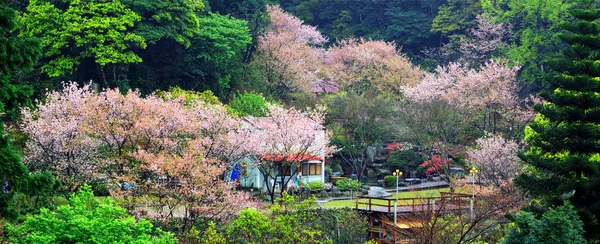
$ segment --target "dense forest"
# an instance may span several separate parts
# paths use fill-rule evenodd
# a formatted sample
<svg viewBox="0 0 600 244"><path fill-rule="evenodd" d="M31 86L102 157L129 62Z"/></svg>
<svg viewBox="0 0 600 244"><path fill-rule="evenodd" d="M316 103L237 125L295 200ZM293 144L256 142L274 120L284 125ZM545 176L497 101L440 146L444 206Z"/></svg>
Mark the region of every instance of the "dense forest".
<svg viewBox="0 0 600 244"><path fill-rule="evenodd" d="M470 213L427 217L410 239L425 243L599 243L600 135L598 69L600 1L588 0L197 0L0 0L0 179L4 184L0 198L0 242L72 242L92 236L101 242L117 241L121 234L144 243L346 243L367 242L367 220L349 209L315 208L315 200L349 192L350 196L370 181L390 187L399 177L429 179L440 177L453 193L476 191L479 204ZM258 192L227 182L241 166L258 171L266 186ZM301 163L309 158L323 160L323 167L306 168L306 174L323 171L323 182L305 185L290 176L305 171ZM76 233L53 229L70 225ZM334 174L344 179L336 183L329 180ZM316 138L323 146L315 150ZM97 233L112 230L111 236ZM98 198L112 196L113 202Z"/></svg>

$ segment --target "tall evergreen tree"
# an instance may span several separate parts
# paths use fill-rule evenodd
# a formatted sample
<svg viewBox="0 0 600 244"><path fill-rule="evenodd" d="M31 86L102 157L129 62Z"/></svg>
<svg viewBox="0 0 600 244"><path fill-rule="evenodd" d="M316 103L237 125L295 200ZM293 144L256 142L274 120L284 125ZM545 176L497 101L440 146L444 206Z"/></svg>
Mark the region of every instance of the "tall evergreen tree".
<svg viewBox="0 0 600 244"><path fill-rule="evenodd" d="M7 6L4 1L0 0L0 188L5 188L5 181L11 187L13 191L0 193L0 217L14 217L14 212L10 210L12 203L12 199L15 186L22 184L23 181L29 179L26 168L21 161L21 157L18 151L11 143L11 139L5 132L5 128L3 122L14 120L18 115L19 109L22 105L31 103L29 97L32 95L33 91L29 86L17 85L11 83L10 75L17 70L30 68L32 63L34 62L41 52L41 44L38 38L21 38L12 33L15 27L16 12Z"/></svg>
<svg viewBox="0 0 600 244"><path fill-rule="evenodd" d="M557 204L569 197L584 222L586 238L592 242L600 240L600 103L600 10L595 8L595 0L580 0L580 7L571 12L575 21L562 24L562 28L567 31L559 36L568 46L563 52L561 57L551 60L548 64L554 70L545 81L545 90L540 94L547 102L534 107L538 114L536 119L526 130L526 139L530 146L530 150L520 156L528 166L523 174L516 179L517 183L536 197L546 200L550 204Z"/></svg>

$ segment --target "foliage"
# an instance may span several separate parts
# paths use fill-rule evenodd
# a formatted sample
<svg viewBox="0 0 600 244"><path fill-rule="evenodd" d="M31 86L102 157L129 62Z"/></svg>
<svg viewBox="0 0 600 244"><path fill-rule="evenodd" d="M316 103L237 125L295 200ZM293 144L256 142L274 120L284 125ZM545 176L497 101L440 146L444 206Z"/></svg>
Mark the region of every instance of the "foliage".
<svg viewBox="0 0 600 244"><path fill-rule="evenodd" d="M521 151L521 146L516 142L512 140L507 140L498 135L494 136L490 135L487 137L477 139L475 147L466 151L469 156L467 162L475 166L479 170L478 177L485 184L493 184L499 187L502 182L508 181L514 179L518 174L522 165L517 155Z"/></svg>
<svg viewBox="0 0 600 244"><path fill-rule="evenodd" d="M332 143L342 149L337 153L343 160L342 162L351 167L360 179L369 164L373 163L377 152L376 148L391 137L393 130L391 123L395 105L394 100L383 96L370 97L365 94L360 95L355 93L340 92L340 93L329 94L323 98L323 103L328 107L328 113L326 119L328 129L333 132Z"/></svg>
<svg viewBox="0 0 600 244"><path fill-rule="evenodd" d="M389 175L384 177L385 184L387 187L391 187L394 186L395 188L397 181L397 177L392 175Z"/></svg>
<svg viewBox="0 0 600 244"><path fill-rule="evenodd" d="M197 34L200 30L201 25L199 19L199 13L203 10L204 6L203 1L197 0L173 0L161 1L144 0L140 1L123 1L123 5L129 8L142 17L140 23L135 26L134 31L138 35L142 36L147 43L153 45L162 39L172 39L188 48L191 44L190 39Z"/></svg>
<svg viewBox="0 0 600 244"><path fill-rule="evenodd" d="M434 172L451 176L451 163L458 163L453 161L449 161L451 155L462 138L464 122L457 108L443 101L434 100L429 102L419 103L413 103L401 108L401 112L398 120L407 129L403 136L419 145L424 161L421 166L429 168L427 174ZM453 181L452 177L447 177L447 179L452 186Z"/></svg>
<svg viewBox="0 0 600 244"><path fill-rule="evenodd" d="M512 137L518 136L517 132L533 119L534 115L528 108L526 103L531 100L519 100L519 88L516 78L519 67L510 65L505 61L489 61L481 66L479 70L471 69L460 64L452 63L446 66L437 68L435 73L428 73L420 84L414 87L404 87L403 91L406 98L414 103L428 103L435 100L441 100L456 108L463 118L476 129L476 134L482 135L487 132L495 133L500 132L506 132Z"/></svg>
<svg viewBox="0 0 600 244"><path fill-rule="evenodd" d="M398 151L393 153L392 155L388 157L387 161L386 161L388 165L390 170L401 169L403 171L416 170L419 164L423 163L423 158L419 154L413 150L408 149L406 150Z"/></svg>
<svg viewBox="0 0 600 244"><path fill-rule="evenodd" d="M232 109L236 111L239 116L245 116L264 117L267 113L267 102L265 98L261 94L254 92L249 92L245 91L242 93L237 93L231 101L229 105Z"/></svg>
<svg viewBox="0 0 600 244"><path fill-rule="evenodd" d="M15 84L10 82L10 76L17 71L30 69L33 63L35 62L41 51L40 39L34 38L24 38L15 36L16 12L10 8L9 9L3 1L0 5L0 100L0 110L1 122L17 119L19 114L18 111L19 107L31 105L29 98L33 92L31 87ZM4 136L3 127L0 133Z"/></svg>
<svg viewBox="0 0 600 244"><path fill-rule="evenodd" d="M198 92L194 91L184 90L179 87L170 87L168 92L164 91L156 91L156 95L164 99L165 100L169 100L181 98L186 105L192 105L195 103L202 101L207 104L215 105L220 104L219 100L210 89L202 92Z"/></svg>
<svg viewBox="0 0 600 244"><path fill-rule="evenodd" d="M431 32L440 32L445 35L449 36L450 35L459 33L468 29L472 28L476 25L475 20L476 15L482 11L480 2L475 0L469 0L465 1L457 0L448 0L447 3L440 6L437 14L433 20L431 27Z"/></svg>
<svg viewBox="0 0 600 244"><path fill-rule="evenodd" d="M336 186L342 191L347 191L349 190L356 191L360 190L361 184L358 180L354 180L347 178L345 179L339 180L336 182Z"/></svg>
<svg viewBox="0 0 600 244"><path fill-rule="evenodd" d="M74 0L69 2L66 9L61 9L48 2L42 1L31 1L26 11L20 19L23 36L37 36L43 38L43 55L50 59L42 65L42 71L52 77L56 77L66 74L70 74L87 58L91 58L98 66L99 75L104 87L109 88L104 71L104 67L109 64L125 64L142 62L142 59L131 49L135 47L146 48L145 39L129 30L135 23L140 21L141 17L130 9L125 7L119 0L101 1L97 0L89 1Z"/></svg>
<svg viewBox="0 0 600 244"><path fill-rule="evenodd" d="M19 116L18 112L21 106L29 105L32 89L28 86L11 83L11 75L21 70L29 69L38 57L41 49L40 42L37 38L24 38L16 36L15 28L16 12L9 8L3 0L0 4L0 129L0 181L4 190L6 181L9 190L0 194L0 218L16 219L20 213L35 212L40 205L46 204L49 193L46 187L53 185L51 175L45 174L29 174L23 163L18 149L13 144L13 138L5 132L5 122L14 122ZM36 199L32 204L24 204L16 197ZM41 182L49 185L37 184ZM22 209L20 205L26 205Z"/></svg>
<svg viewBox="0 0 600 244"><path fill-rule="evenodd" d="M383 94L389 98L394 98L400 95L402 86L415 85L423 77L423 72L417 67L411 64L407 57L399 52L395 44L382 41L376 41L361 39L350 39L348 40L338 41L334 46L330 48L327 54L326 63L328 67L328 77L340 86L341 90L361 95L366 94L370 97L375 97L379 94Z"/></svg>
<svg viewBox="0 0 600 244"><path fill-rule="evenodd" d="M586 239L591 242L598 241L600 237L600 207L596 202L600 201L600 178L599 143L600 133L596 130L600 124L597 114L597 108L600 104L598 99L600 91L596 86L595 69L600 49L595 44L599 39L600 25L597 21L600 17L600 13L592 1L582 1L582 6L572 12L575 21L565 23L561 26L566 31L559 36L570 46L562 51L562 57L547 62L555 72L549 74L545 83L546 89L540 94L547 102L534 106L535 110L538 114L534 122L527 127L525 140L529 143L529 151L519 156L528 166L516 180L517 184L531 192L532 196L554 203L561 202L564 194L573 196L569 199L579 214L584 224Z"/></svg>
<svg viewBox="0 0 600 244"><path fill-rule="evenodd" d="M283 98L290 92L309 92L313 86L319 79L319 75L323 57L323 50L317 48L325 43L328 40L313 26L304 25L303 21L285 12L277 6L269 6L268 10L271 21L271 25L269 31L259 37L257 51L254 62L257 68L256 72L260 72L267 92L277 98Z"/></svg>
<svg viewBox="0 0 600 244"><path fill-rule="evenodd" d="M438 8L444 1L394 1L390 0L372 1L318 1L314 0L310 1L280 0L279 4L286 10L309 24L316 26L327 36L336 40L340 40L352 37L391 41L403 46L410 54L418 54L421 46L434 46L440 43L440 36L428 31L431 27L432 21L437 14Z"/></svg>
<svg viewBox="0 0 600 244"><path fill-rule="evenodd" d="M525 244L542 243L587 243L583 236L583 223L579 218L575 209L571 204L565 203L564 205L551 208L545 212L541 216L537 216L530 212L522 211L516 216L514 227L510 229L503 241L504 244L521 243Z"/></svg>
<svg viewBox="0 0 600 244"><path fill-rule="evenodd" d="M227 231L228 239L233 243L331 243L331 241L327 241L320 231L306 228L296 228L296 219L291 215L282 215L274 214L270 216L266 216L257 210L247 209L242 211L239 218L235 220L228 226Z"/></svg>
<svg viewBox="0 0 600 244"><path fill-rule="evenodd" d="M208 223L208 228L205 230L204 235L201 242L199 243L208 244L226 244L226 242L225 238L220 235L216 230L216 224L212 221Z"/></svg>
<svg viewBox="0 0 600 244"><path fill-rule="evenodd" d="M366 237L367 223L366 219L350 209L331 209L315 208L314 197L299 202L297 198L284 194L282 198L278 198L279 204L273 205L266 213L262 213L256 210L248 209L243 211L239 218L234 221L227 229L227 236L232 243L289 243L290 240L294 243L361 243L366 241Z"/></svg>
<svg viewBox="0 0 600 244"><path fill-rule="evenodd" d="M311 191L314 192L321 192L319 191L324 190L324 183L323 183L320 181L313 181L315 182L310 182L308 185Z"/></svg>
<svg viewBox="0 0 600 244"><path fill-rule="evenodd" d="M568 13L573 4L572 1L554 0L504 0L500 1L486 0L482 0L481 5L485 12L491 17L492 21L496 23L500 22L512 25L513 34L507 47L500 50L501 56L506 58L523 66L519 76L520 80L534 84L539 90L544 73L548 67L544 62L547 60L558 57L562 46L559 37L560 24L569 19Z"/></svg>
<svg viewBox="0 0 600 244"><path fill-rule="evenodd" d="M176 243L177 239L172 234L153 227L149 221L143 219L137 220L127 214L126 210L109 201L101 202L94 199L90 186L85 186L70 198L70 205L59 206L57 212L52 212L44 207L40 214L28 217L23 224L14 226L10 224L7 228L10 241L16 243L52 243L91 242L108 243L112 242L133 243Z"/></svg>
<svg viewBox="0 0 600 244"><path fill-rule="evenodd" d="M99 180L107 182L112 195L136 196L141 201L156 207L146 213L149 217L159 221L168 222L180 218L187 221L200 218L222 219L227 218L246 206L247 195L231 189L231 185L219 178L225 171L229 161L234 161L246 156L249 151L243 145L250 132L240 128L240 122L230 115L222 104L208 104L201 100L186 105L183 99L168 100L152 95L142 98L139 93L131 91L126 94L110 89L97 94L91 92L88 87L79 88L71 82L63 91L49 93L46 101L38 104L38 110L24 110L24 130L31 140L27 144L30 153L27 158L27 165L36 170L43 169L51 170L63 183L65 189L71 191L86 183ZM125 184L134 187L126 191ZM174 96L166 93L165 98Z"/></svg>
<svg viewBox="0 0 600 244"><path fill-rule="evenodd" d="M213 13L209 13L208 16L199 18L200 28L199 32L195 35L191 46L187 52L189 53L190 61L194 61L193 64L205 72L205 79L209 77L217 84L211 84L210 88L214 90L219 97L224 98L226 94L225 91L231 88L232 74L236 73L242 59L242 55L245 49L252 41L249 31L247 21Z"/></svg>

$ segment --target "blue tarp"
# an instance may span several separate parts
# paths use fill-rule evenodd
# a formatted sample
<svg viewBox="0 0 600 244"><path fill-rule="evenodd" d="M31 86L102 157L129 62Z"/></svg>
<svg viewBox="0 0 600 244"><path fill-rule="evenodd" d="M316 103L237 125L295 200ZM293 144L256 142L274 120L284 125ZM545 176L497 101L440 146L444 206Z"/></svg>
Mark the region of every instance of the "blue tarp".
<svg viewBox="0 0 600 244"><path fill-rule="evenodd" d="M230 181L236 180L240 178L239 171L239 164L236 164L234 168L232 170L230 177Z"/></svg>

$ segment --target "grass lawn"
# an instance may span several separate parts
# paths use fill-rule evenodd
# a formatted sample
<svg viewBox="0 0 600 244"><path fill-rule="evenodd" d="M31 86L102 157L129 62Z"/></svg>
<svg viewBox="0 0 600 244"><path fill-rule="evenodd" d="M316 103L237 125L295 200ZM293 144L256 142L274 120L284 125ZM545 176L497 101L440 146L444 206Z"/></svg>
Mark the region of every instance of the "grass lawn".
<svg viewBox="0 0 600 244"><path fill-rule="evenodd" d="M398 192L398 198L409 198L424 197L422 198L429 197L436 197L440 196L440 192L448 192L451 190L448 188L441 188L437 189L433 189L418 191L414 191ZM355 207L355 200L335 200L324 203L324 208L342 208L346 207L353 208ZM387 201L383 200L373 200L372 203L382 204L386 204L387 206ZM387 199L395 199L395 192ZM399 204L403 204L400 200ZM405 203L408 204L408 202Z"/></svg>

